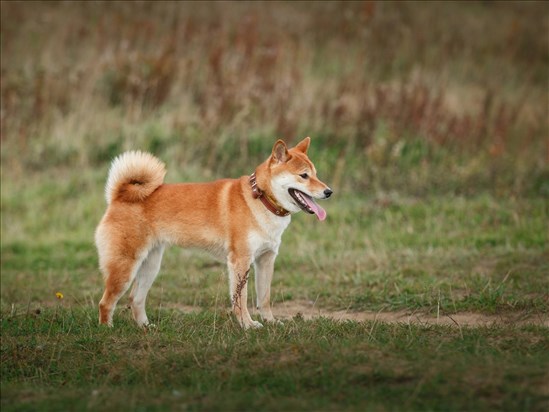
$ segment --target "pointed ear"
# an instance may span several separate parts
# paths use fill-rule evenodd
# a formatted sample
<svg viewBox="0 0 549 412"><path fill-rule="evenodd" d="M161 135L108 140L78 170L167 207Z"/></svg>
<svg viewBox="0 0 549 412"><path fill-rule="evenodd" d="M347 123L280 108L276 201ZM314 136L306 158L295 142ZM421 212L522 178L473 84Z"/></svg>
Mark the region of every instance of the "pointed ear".
<svg viewBox="0 0 549 412"><path fill-rule="evenodd" d="M273 147L272 154L272 162L277 163L283 163L289 160L289 154L285 142L279 139L274 145Z"/></svg>
<svg viewBox="0 0 549 412"><path fill-rule="evenodd" d="M301 141L301 142L297 144L295 148L305 154L306 154L310 145L310 137L306 137L306 138Z"/></svg>

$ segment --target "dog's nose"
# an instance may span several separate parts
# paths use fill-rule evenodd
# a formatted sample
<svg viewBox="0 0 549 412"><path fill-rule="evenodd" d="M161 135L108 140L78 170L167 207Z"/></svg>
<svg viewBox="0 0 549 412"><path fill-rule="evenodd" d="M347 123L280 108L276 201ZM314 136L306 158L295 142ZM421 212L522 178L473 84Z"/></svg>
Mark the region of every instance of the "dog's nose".
<svg viewBox="0 0 549 412"><path fill-rule="evenodd" d="M324 192L325 198L329 198L332 194L333 192L332 190L328 188L329 189L325 189Z"/></svg>

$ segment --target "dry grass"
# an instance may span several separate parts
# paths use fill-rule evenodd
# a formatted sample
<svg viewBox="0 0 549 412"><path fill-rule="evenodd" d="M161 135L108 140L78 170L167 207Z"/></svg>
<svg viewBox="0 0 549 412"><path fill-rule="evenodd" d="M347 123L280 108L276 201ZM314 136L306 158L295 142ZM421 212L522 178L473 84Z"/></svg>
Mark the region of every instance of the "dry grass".
<svg viewBox="0 0 549 412"><path fill-rule="evenodd" d="M492 175L510 167L519 171L524 180L539 173L549 155L546 94L548 57L546 4L495 4L331 3L114 3L2 3L2 122L3 164L14 170L72 164L86 166L106 161L123 149L139 147L158 152L169 150L172 159L188 163L198 160L206 170L223 171L230 167L239 172L262 152L276 135L292 140L307 133L320 139L324 147L332 148L338 182L350 175L355 181L376 178L363 167L358 173L348 170L347 159L357 154L373 167L382 168L415 150L414 141L474 157L492 165ZM431 150L423 147L411 157L421 163L434 162Z"/></svg>

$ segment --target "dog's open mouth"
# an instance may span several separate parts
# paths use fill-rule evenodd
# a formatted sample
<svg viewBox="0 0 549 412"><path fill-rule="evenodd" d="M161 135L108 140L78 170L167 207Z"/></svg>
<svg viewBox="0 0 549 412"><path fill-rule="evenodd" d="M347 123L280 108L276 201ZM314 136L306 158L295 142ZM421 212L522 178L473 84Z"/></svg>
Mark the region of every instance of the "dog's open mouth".
<svg viewBox="0 0 549 412"><path fill-rule="evenodd" d="M296 202L299 207L304 211L310 214L316 214L317 218L321 221L325 220L327 213L323 208L316 204L312 197L296 189L288 189L289 193Z"/></svg>

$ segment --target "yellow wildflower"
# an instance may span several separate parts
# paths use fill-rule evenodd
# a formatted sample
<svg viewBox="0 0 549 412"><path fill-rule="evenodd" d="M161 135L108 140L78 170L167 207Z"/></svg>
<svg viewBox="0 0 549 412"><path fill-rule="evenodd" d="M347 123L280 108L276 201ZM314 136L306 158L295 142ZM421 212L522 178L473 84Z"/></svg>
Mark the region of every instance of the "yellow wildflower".
<svg viewBox="0 0 549 412"><path fill-rule="evenodd" d="M62 300L64 296L63 295L61 292L56 292L56 294L55 294L57 298L57 299Z"/></svg>

